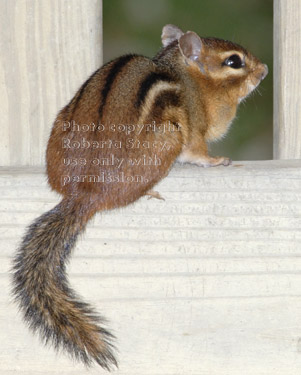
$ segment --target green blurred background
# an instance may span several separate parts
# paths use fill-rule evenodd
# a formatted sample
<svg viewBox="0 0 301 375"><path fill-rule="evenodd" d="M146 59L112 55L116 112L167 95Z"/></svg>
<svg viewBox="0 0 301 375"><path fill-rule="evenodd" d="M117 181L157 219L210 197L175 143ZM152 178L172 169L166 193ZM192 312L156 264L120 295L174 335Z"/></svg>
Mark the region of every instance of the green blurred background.
<svg viewBox="0 0 301 375"><path fill-rule="evenodd" d="M259 87L259 92L252 95L239 108L237 117L225 139L210 145L211 154L227 156L235 160L257 160L272 159L272 143L273 131L272 127L273 93L272 69L273 33L273 0L183 0L103 0L104 44L104 63L124 53L136 53L145 55L150 57L154 56L161 46L160 38L162 27L168 23L173 23L185 31L190 30L197 32L201 36L214 36L241 44L269 67L269 74Z"/></svg>

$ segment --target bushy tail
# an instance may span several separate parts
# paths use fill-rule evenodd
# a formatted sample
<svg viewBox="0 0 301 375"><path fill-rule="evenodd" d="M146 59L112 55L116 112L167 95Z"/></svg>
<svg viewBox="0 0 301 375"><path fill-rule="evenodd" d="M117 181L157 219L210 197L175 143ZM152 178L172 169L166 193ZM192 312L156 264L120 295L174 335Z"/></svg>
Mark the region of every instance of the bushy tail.
<svg viewBox="0 0 301 375"><path fill-rule="evenodd" d="M105 321L96 315L87 303L80 302L77 296L69 286L65 270L65 264L69 257L74 246L79 233L84 229L87 222L95 212L91 203L81 203L65 199L57 206L37 219L29 228L27 233L14 260L13 273L13 294L30 327L35 331L39 331L43 340L47 343L52 342L56 348L64 347L76 358L89 365L94 361L104 368L110 370L111 366L117 364L112 351L113 347L111 341L113 337L106 329L99 327Z"/></svg>

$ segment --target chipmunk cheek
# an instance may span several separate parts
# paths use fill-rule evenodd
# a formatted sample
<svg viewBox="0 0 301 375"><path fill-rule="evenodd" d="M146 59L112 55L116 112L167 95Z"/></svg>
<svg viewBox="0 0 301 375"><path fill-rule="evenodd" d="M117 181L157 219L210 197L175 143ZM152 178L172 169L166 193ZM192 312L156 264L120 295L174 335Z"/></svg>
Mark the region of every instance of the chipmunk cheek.
<svg viewBox="0 0 301 375"><path fill-rule="evenodd" d="M242 85L239 91L238 98L238 103L240 103L254 90L255 86L250 82L246 81L244 85Z"/></svg>

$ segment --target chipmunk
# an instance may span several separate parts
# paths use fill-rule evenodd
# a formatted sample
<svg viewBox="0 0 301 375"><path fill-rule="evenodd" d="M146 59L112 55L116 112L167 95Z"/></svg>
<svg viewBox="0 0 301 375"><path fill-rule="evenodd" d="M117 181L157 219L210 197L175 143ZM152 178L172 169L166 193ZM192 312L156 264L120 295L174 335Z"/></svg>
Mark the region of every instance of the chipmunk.
<svg viewBox="0 0 301 375"><path fill-rule="evenodd" d="M14 260L13 275L13 293L27 322L34 331L39 331L45 342L51 341L55 347L63 347L78 359L89 365L94 362L108 370L118 365L114 354L114 338L104 325L104 320L96 315L88 304L80 301L68 284L65 267L78 236L85 228L87 223L97 212L125 206L148 194L156 196L152 189L161 179L165 177L176 160L206 167L231 164L228 157L213 157L208 155L207 143L221 138L227 131L235 116L238 104L246 98L268 74L268 68L244 48L229 41L213 38L202 38L192 31L185 32L173 25L165 25L162 32L162 48L153 59L131 53L120 57L102 66L84 83L70 102L58 114L50 136L47 148L47 173L50 187L63 196L62 201L54 208L37 219L29 228Z"/></svg>

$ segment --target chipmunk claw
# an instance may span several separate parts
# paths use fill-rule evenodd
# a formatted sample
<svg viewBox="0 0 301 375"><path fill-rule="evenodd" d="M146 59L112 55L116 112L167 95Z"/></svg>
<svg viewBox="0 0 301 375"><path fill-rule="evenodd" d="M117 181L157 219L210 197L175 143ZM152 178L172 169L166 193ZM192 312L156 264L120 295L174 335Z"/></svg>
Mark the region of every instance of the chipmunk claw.
<svg viewBox="0 0 301 375"><path fill-rule="evenodd" d="M156 198L157 199L166 201L165 200L162 196L161 196L159 192L153 190L149 190L145 195L148 195L149 196L148 199Z"/></svg>
<svg viewBox="0 0 301 375"><path fill-rule="evenodd" d="M232 164L232 160L231 159L227 157L223 157L223 160L222 165L227 166L231 165Z"/></svg>

